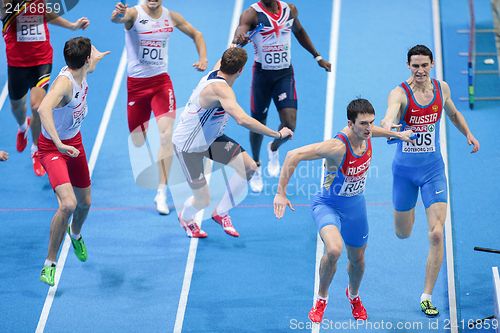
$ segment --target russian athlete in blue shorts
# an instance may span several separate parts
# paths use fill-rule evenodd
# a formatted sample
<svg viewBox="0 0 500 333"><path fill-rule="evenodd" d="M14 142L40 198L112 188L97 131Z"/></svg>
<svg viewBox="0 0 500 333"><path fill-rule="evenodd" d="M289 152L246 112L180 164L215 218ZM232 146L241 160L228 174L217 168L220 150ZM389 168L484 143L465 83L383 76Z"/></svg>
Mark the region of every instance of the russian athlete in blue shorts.
<svg viewBox="0 0 500 333"><path fill-rule="evenodd" d="M266 125L269 106L272 99L278 111L280 120L280 128L287 127L294 131L296 126L297 100L294 75L291 58L291 37L292 33L303 47L312 55L319 65L327 71L331 71L331 64L320 56L298 18L298 10L294 5L278 0L262 0L254 3L240 16L240 24L235 33L234 44L245 45L250 40L246 34L249 30L253 29L259 24L263 25L262 30L252 38L255 52L251 90L251 116ZM260 166L260 151L263 138L261 134L250 132L250 141L253 158L259 167L250 181L250 186L253 192L261 192L263 188L262 172ZM268 144L268 172L271 177L278 177L280 166L278 148L288 139L276 139Z"/></svg>
<svg viewBox="0 0 500 333"><path fill-rule="evenodd" d="M286 187L298 163L303 160L313 160L325 158L325 175L321 190L313 199L312 215L325 246L325 252L321 260L319 271L320 279L318 295L314 306L308 314L312 322L321 322L327 303L328 290L336 269L336 263L341 254L343 241L346 245L349 261L348 265L349 283L346 293L351 305L353 318L363 320L367 320L367 313L358 295L359 288L364 270L364 255L369 232L368 228L365 199L363 194L372 155L370 136L389 137L394 134L404 141L412 142L410 138L412 131L394 132L373 126L375 112L370 102L365 99L355 99L347 106L348 125L333 139L295 149L287 154L282 170L276 195L274 201L274 211L277 218L283 218L286 206L293 208L286 196Z"/></svg>
<svg viewBox="0 0 500 333"><path fill-rule="evenodd" d="M411 74L409 78L391 91L388 100L388 107L385 117L382 121L382 126L388 130L396 124L400 124L403 130L410 129L419 134L414 144L403 142L398 144L393 163L393 203L395 211L395 221L396 235L402 239L410 236L414 222L414 211L419 189L426 212L429 228L430 249L428 254L424 290L421 296L420 305L423 312L428 316L435 317L440 313L432 303L431 295L442 263L444 250L443 241L443 229L446 217L448 194L446 177L440 147L440 121L444 110L454 125L466 136L468 144L473 146L472 153L479 151L479 143L469 129L467 123L452 101L450 89L446 82L432 79L430 73L433 64L433 55L430 49L422 45L416 45L407 52L407 59Z"/></svg>

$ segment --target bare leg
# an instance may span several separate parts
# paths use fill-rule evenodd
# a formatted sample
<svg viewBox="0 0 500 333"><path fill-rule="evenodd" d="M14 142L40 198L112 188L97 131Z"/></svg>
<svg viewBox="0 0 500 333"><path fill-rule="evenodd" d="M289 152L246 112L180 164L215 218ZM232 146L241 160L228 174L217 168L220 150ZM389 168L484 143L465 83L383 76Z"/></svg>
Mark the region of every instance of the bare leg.
<svg viewBox="0 0 500 333"><path fill-rule="evenodd" d="M426 209L426 213L428 222L429 232L428 236L429 236L430 247L426 265L426 271L424 293L431 295L437 279L442 264L444 252L444 226L447 210L447 204L442 202L432 204L429 208Z"/></svg>
<svg viewBox="0 0 500 333"><path fill-rule="evenodd" d="M287 127L293 131L295 131L296 125L297 109L291 108L286 108L279 110L280 124L279 129L280 131L283 127ZM271 144L271 150L274 151L278 150L281 145L290 139L289 137L282 139L274 139Z"/></svg>
<svg viewBox="0 0 500 333"><path fill-rule="evenodd" d="M89 211L91 204L91 186L84 188L73 187L77 202L76 208L74 212L71 226L71 230L72 234L76 235L80 234L82 226L85 221Z"/></svg>
<svg viewBox="0 0 500 333"><path fill-rule="evenodd" d="M364 257L366 245L359 248L348 246L346 246L348 258L349 259L347 268L349 277L349 290L352 295L357 295L358 293L362 278L364 273L365 267L365 262Z"/></svg>
<svg viewBox="0 0 500 333"><path fill-rule="evenodd" d="M338 229L332 225L327 225L321 229L320 234L321 237L325 246L325 252L322 257L320 262L319 273L320 278L318 296L326 298L328 295L328 291L337 267L337 263L342 251L342 238Z"/></svg>
<svg viewBox="0 0 500 333"><path fill-rule="evenodd" d="M31 132L34 145L38 146L38 140L41 130L41 123L40 118L38 113L38 109L42 101L46 94L45 89L35 87L31 89L30 95L32 112L31 125Z"/></svg>
<svg viewBox="0 0 500 333"><path fill-rule="evenodd" d="M415 210L413 207L411 210L405 211L394 211L394 216L395 232L397 237L401 239L408 238L411 234L414 223L415 217Z"/></svg>

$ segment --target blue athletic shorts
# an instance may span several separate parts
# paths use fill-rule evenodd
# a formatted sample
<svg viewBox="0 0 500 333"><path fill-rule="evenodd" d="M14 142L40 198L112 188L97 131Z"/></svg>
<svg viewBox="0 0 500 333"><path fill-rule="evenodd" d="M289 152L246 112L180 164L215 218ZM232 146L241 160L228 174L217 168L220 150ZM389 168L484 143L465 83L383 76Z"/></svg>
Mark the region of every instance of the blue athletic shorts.
<svg viewBox="0 0 500 333"><path fill-rule="evenodd" d="M251 112L253 117L259 120L264 120L267 116L267 112L272 98L278 111L286 108L292 108L297 109L297 99L293 69L293 67L279 70L263 70L260 63L255 62L253 68L253 75L251 89Z"/></svg>
<svg viewBox="0 0 500 333"><path fill-rule="evenodd" d="M395 165L394 162L392 167L393 173L393 204L396 211L408 211L415 207L418 195L419 187L421 193L422 201L426 209L434 203L441 202L446 203L448 194L447 184L447 180L445 175L444 164L428 163L427 165L411 167Z"/></svg>
<svg viewBox="0 0 500 333"><path fill-rule="evenodd" d="M324 227L328 225L334 225L340 232L345 244L352 247L362 247L367 243L369 231L367 216L365 199L363 195L358 196L347 198L334 198L339 200L334 200L325 197L317 196L313 199L312 210L312 216L317 226L318 233Z"/></svg>

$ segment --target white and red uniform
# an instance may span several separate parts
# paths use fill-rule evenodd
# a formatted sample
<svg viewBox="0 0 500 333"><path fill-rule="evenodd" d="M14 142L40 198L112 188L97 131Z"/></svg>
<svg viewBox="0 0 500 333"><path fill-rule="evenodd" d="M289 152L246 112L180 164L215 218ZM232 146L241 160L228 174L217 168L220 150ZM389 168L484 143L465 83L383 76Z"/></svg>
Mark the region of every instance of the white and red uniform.
<svg viewBox="0 0 500 333"><path fill-rule="evenodd" d="M27 0L20 3L18 7L14 3L3 20L3 28L2 32L6 45L7 62L9 66L18 67L32 67L52 63L53 51L50 41L50 36L47 24L44 0Z"/></svg>
<svg viewBox="0 0 500 333"><path fill-rule="evenodd" d="M80 130L81 125L87 113L87 100L88 86L85 78L80 85L76 82L68 68L64 67L60 72L58 76L64 76L70 80L72 84L72 98L65 106L53 109L53 118L57 133L64 144L73 146L81 152L78 157L74 158L59 152L48 133L43 126L38 145L41 163L47 172L51 184L54 189L59 185L70 182L73 186L83 188L90 186L90 179L87 161L85 151L82 142Z"/></svg>
<svg viewBox="0 0 500 333"><path fill-rule="evenodd" d="M166 114L175 118L176 103L172 83L168 74L168 46L170 35L174 28L173 22L167 9L162 6L162 14L158 19L154 19L145 12L141 5L133 7L137 10L137 17L131 29L125 32L128 63L128 77L127 81L128 97L128 118L129 128L131 132L139 127L146 129L152 110L156 118Z"/></svg>

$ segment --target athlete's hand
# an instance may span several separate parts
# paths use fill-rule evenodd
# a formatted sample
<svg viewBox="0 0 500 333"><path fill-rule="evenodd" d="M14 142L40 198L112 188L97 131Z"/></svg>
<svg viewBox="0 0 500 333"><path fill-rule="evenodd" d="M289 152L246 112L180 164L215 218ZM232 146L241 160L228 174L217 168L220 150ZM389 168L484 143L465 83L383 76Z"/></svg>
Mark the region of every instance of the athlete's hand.
<svg viewBox="0 0 500 333"><path fill-rule="evenodd" d="M119 2L115 5L115 9L112 13L112 20L116 18L120 15L123 17L126 13L128 7L127 5L122 3L123 2Z"/></svg>
<svg viewBox="0 0 500 333"><path fill-rule="evenodd" d="M276 218L280 219L284 216L287 205L292 211L295 211L291 203L285 195L279 193L275 195L274 202L274 213L276 217Z"/></svg>
<svg viewBox="0 0 500 333"><path fill-rule="evenodd" d="M9 154L8 153L4 151L0 151L0 161L4 161L8 160L9 156Z"/></svg>
<svg viewBox="0 0 500 333"><path fill-rule="evenodd" d="M102 58L110 53L110 51L108 51L102 52L97 49L94 45L92 45L91 52L91 59L94 61L100 61Z"/></svg>
<svg viewBox="0 0 500 333"><path fill-rule="evenodd" d="M278 133L282 134L276 139L284 139L288 137L292 138L293 136L293 131L286 127L283 127Z"/></svg>
<svg viewBox="0 0 500 333"><path fill-rule="evenodd" d="M326 70L327 72L331 72L331 63L328 61L324 59L320 59L322 60L318 61L318 65Z"/></svg>
<svg viewBox="0 0 500 333"><path fill-rule="evenodd" d="M233 41L233 42L235 45L239 45L243 46L247 44L250 40L247 34L245 33L241 33L237 35Z"/></svg>
<svg viewBox="0 0 500 333"><path fill-rule="evenodd" d="M208 64L208 60L206 59L200 59L199 61L193 64L193 67L199 71L205 71L207 68Z"/></svg>
<svg viewBox="0 0 500 333"><path fill-rule="evenodd" d="M414 145L415 145L415 140L410 138L415 133L411 130L405 130L407 131L398 132L398 136L400 140L410 143Z"/></svg>
<svg viewBox="0 0 500 333"><path fill-rule="evenodd" d="M79 150L72 146L66 145L62 143L61 144L57 146L58 150L58 151L71 157L75 158L79 156L80 152Z"/></svg>
<svg viewBox="0 0 500 333"><path fill-rule="evenodd" d="M84 30L89 26L90 22L88 18L86 17L81 17L81 18L74 22L73 21L73 25L72 30L77 30L79 29Z"/></svg>
<svg viewBox="0 0 500 333"><path fill-rule="evenodd" d="M479 152L480 146L479 141L474 137L472 133L469 133L466 137L469 145L473 145L473 149L472 149L471 153L476 153L478 150Z"/></svg>

